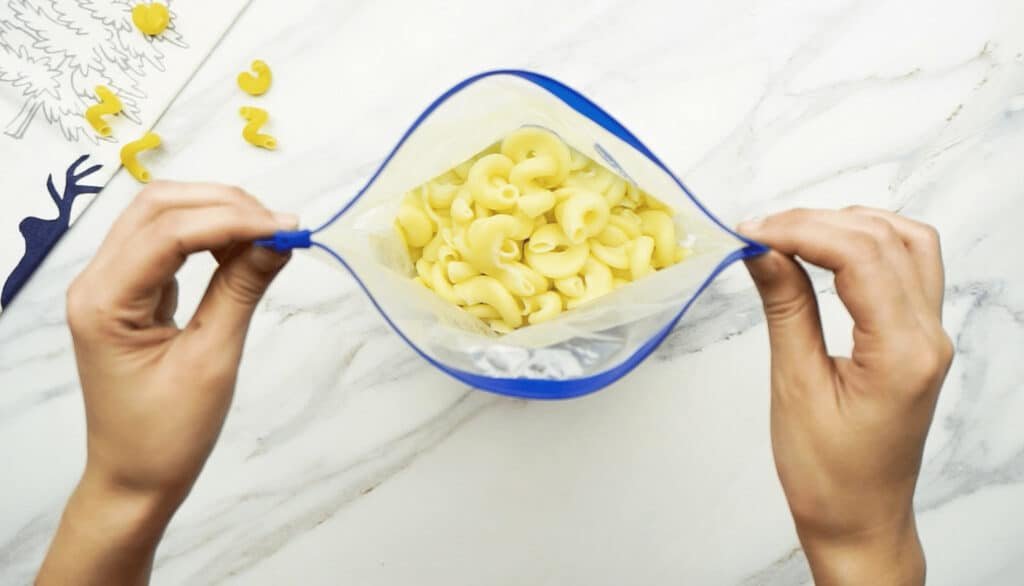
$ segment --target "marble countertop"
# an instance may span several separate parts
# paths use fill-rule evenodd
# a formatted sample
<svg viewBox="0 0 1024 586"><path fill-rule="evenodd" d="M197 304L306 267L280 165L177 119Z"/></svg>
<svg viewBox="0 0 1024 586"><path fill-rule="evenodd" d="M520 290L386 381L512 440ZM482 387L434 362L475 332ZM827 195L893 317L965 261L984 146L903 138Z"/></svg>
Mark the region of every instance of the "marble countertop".
<svg viewBox="0 0 1024 586"><path fill-rule="evenodd" d="M1024 282L1017 238L1024 219L1024 5L1014 0L953 1L677 2L521 2L498 9L481 3L255 0L157 126L167 148L151 164L159 177L239 183L276 209L299 211L310 224L351 197L423 106L449 86L475 71L510 66L540 70L579 88L631 128L726 222L798 205L836 207L856 203L892 208L935 224L943 235L948 271L946 320L959 352L938 406L916 499L932 584L1015 584L1024 573L1024 381ZM468 389L433 370L391 332L349 278L299 254L262 302L250 334L235 401L220 442L193 493L170 527L156 561L155 584L804 584L810 580L774 470L768 443L768 342L758 300L742 267L734 267L709 290L654 356L626 379L591 397L557 404L511 400ZM63 306L64 290L139 186L120 172L0 319L0 583L29 584L84 460L84 418ZM275 88L261 102L272 114L281 149L272 153L241 147L234 76L256 57L275 67ZM850 349L849 323L826 274L814 273L833 352ZM182 317L193 310L214 263L195 257L181 273Z"/></svg>

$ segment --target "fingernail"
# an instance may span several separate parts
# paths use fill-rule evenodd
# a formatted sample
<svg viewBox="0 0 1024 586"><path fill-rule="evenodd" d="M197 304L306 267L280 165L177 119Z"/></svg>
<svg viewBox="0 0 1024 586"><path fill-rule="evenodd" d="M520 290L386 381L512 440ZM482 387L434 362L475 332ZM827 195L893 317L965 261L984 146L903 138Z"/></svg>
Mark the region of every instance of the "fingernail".
<svg viewBox="0 0 1024 586"><path fill-rule="evenodd" d="M741 222L736 228L737 232L748 236L759 231L764 222L764 218L759 216Z"/></svg>
<svg viewBox="0 0 1024 586"><path fill-rule="evenodd" d="M280 228L290 230L298 228L299 224L299 219L297 215L291 213L279 212L274 212L274 218Z"/></svg>

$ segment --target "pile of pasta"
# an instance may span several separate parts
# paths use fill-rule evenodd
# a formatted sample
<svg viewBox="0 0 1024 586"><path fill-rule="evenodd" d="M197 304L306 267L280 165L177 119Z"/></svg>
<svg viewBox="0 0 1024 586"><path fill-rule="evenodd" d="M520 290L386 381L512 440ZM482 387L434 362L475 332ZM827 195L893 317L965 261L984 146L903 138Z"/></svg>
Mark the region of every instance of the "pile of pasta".
<svg viewBox="0 0 1024 586"><path fill-rule="evenodd" d="M502 141L404 195L394 225L415 264L415 281L486 322L496 333L507 333L525 325L543 322L658 270L682 261L690 252L680 245L672 211L666 205L567 145L556 134L542 128L525 127L508 134Z"/></svg>

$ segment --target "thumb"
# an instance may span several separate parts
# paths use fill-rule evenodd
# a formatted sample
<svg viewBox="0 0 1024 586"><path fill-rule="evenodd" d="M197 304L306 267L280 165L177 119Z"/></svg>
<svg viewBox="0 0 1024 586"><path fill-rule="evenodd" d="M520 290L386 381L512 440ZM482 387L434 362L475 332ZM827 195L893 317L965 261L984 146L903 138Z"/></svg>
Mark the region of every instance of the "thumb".
<svg viewBox="0 0 1024 586"><path fill-rule="evenodd" d="M794 371L806 369L810 366L827 364L828 356L823 336L816 296L807 273L795 259L773 250L765 254L747 260L745 264L756 285L763 302L768 328L772 357L773 369L781 367Z"/></svg>
<svg viewBox="0 0 1024 586"><path fill-rule="evenodd" d="M248 244L231 256L224 259L215 273L193 317L189 328L198 336L206 337L213 346L221 349L236 348L240 352L252 316L258 303L273 280L290 258L290 253L282 254L269 249Z"/></svg>

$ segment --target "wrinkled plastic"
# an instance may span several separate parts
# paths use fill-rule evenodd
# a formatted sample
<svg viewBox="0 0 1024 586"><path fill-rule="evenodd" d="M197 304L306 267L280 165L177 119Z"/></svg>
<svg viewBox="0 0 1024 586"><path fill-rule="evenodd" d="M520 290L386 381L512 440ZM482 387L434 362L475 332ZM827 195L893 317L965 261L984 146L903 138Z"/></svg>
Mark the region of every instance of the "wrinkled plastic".
<svg viewBox="0 0 1024 586"><path fill-rule="evenodd" d="M734 261L765 252L766 247L735 234L707 212L665 166L625 128L583 96L553 79L526 71L494 71L468 78L441 96L416 121L361 192L314 233L311 244L332 266L348 268L389 324L426 360L450 375L477 388L523 398L562 399L594 392L623 376L647 357L670 331L689 306L718 273ZM676 209L676 226L693 254L681 263L652 274L551 320L498 337L480 320L413 282L414 268L393 227L401 196L413 187L449 170L523 125L541 126L554 132L574 148Z"/></svg>

